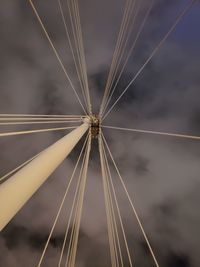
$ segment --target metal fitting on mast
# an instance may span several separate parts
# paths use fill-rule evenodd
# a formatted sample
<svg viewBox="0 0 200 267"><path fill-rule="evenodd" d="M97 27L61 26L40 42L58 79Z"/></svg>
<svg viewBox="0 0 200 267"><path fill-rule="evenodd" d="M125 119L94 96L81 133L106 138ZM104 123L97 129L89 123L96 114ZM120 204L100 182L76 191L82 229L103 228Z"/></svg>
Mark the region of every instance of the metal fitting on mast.
<svg viewBox="0 0 200 267"><path fill-rule="evenodd" d="M98 116L93 114L93 115L90 116L90 123L91 137L94 138L98 138L99 133L100 121Z"/></svg>

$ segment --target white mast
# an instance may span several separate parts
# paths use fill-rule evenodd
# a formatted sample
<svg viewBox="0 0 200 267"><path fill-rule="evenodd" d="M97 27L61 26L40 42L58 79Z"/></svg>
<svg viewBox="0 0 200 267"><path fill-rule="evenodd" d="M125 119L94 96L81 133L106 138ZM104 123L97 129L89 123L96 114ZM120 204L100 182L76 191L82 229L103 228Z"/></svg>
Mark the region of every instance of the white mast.
<svg viewBox="0 0 200 267"><path fill-rule="evenodd" d="M34 159L6 181L0 186L0 232L21 208L31 197L46 180L61 163L69 154L84 134L89 128L89 123L88 119L85 119L83 124L44 150Z"/></svg>

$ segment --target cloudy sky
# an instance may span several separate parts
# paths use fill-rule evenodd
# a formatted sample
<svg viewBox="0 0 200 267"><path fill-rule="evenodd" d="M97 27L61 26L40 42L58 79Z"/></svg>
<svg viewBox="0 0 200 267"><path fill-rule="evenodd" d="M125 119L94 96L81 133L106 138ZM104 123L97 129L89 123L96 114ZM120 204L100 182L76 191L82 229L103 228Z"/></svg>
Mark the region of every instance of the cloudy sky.
<svg viewBox="0 0 200 267"><path fill-rule="evenodd" d="M199 255L200 239L200 214L199 210L200 194L200 145L199 141L152 135L131 133L108 129L104 129L104 133L118 166L150 239L160 266L167 267L200 267ZM200 48L200 3L198 0L167 40L163 46L105 120L104 125L196 135L200 135ZM1 0L0 14L0 113L67 114L83 114L69 84L66 80L52 51L27 1L23 0ZM79 144L70 157L65 161L0 234L0 267L22 267L37 266L38 261L60 202L80 149ZM126 0L86 0L79 2L89 82L94 112L98 111L114 49ZM106 224L106 219L98 153L96 141L93 141L80 235L80 242L77 258L77 266L96 267L109 267L110 263ZM143 32L119 82L113 102L123 90L176 18L177 15L191 0L156 0ZM0 174L3 175L48 146L66 133L45 133L26 136L6 137L0 139ZM62 58L77 89L80 90L64 29L56 0L43 1L35 0L34 2ZM117 181L117 174L112 170L132 256L137 267L154 266L123 189ZM66 225L66 213L64 213L54 233L43 266L55 267L57 263ZM139 25L149 4L149 0L140 0L142 7L127 46L130 48ZM73 191L69 197L66 209L70 207ZM0 132L15 129L2 127ZM16 129L26 129L25 125Z"/></svg>

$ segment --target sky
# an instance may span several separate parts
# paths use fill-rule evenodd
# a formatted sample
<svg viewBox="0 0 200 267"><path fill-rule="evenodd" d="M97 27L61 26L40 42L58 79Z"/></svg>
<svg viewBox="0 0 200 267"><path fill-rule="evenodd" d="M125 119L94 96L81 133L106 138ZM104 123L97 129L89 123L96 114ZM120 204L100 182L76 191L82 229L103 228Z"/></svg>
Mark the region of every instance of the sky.
<svg viewBox="0 0 200 267"><path fill-rule="evenodd" d="M161 267L199 267L200 229L199 195L200 185L200 145L198 141L129 132L122 132L118 130L104 129L104 133L134 203ZM102 124L131 128L195 135L200 136L200 93L199 89L200 79L199 71L200 67L200 3L198 0L173 32L162 47ZM0 16L0 113L51 114L82 114L82 110L62 72L56 59L27 1L21 0L11 1L1 0ZM66 159L0 234L0 267L37 266L38 261L66 186L68 182L81 147L82 142L75 149L70 157ZM88 77L94 112L98 112L115 45L126 0L86 0L79 2ZM102 184L97 142L93 140L80 235L76 267L109 267L110 262ZM123 90L176 18L177 14L191 1L188 0L155 0L149 19L118 84L116 92L113 96L112 104ZM0 173L1 177L27 159L38 153L63 136L62 132L0 138ZM80 91L75 69L56 0L43 1L35 0L34 2L63 60L76 87ZM136 267L155 266L153 262L123 190L117 180L117 176L110 162L112 172L124 221L129 246ZM51 267L56 266L69 213L64 213L55 230L43 266ZM149 0L143 0L141 11L127 45L126 54L132 43L138 27L149 4ZM73 194L72 190L66 206L66 212L70 206ZM1 132L12 129L2 126ZM12 127L14 129L26 129L26 127Z"/></svg>

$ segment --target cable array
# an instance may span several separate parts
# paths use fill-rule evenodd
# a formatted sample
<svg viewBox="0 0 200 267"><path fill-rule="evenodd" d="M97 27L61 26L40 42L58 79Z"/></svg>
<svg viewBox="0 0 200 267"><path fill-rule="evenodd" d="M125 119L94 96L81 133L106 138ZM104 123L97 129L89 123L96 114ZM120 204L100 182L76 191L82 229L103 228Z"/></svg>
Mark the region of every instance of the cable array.
<svg viewBox="0 0 200 267"><path fill-rule="evenodd" d="M185 134L173 133L166 132L154 131L149 130L135 129L126 128L122 127L118 127L112 126L102 125L103 128L105 128L117 130L132 132L146 134L151 134L167 136L171 137L182 138L190 139L195 140L200 140L200 136L189 135Z"/></svg>
<svg viewBox="0 0 200 267"><path fill-rule="evenodd" d="M112 89L112 86L116 77L119 68L124 54L133 28L134 28L135 22L139 8L139 6L136 0L127 0L125 6L121 23L118 36L117 39L109 72L106 84L102 101L99 115L102 116L104 110L106 105L106 103ZM131 20L132 17L132 22Z"/></svg>
<svg viewBox="0 0 200 267"><path fill-rule="evenodd" d="M126 194L126 195L131 207L136 219L140 229L143 235L145 241L148 247L154 262L156 267L159 267L159 265L156 257L152 247L143 226L138 214L136 210L132 200L129 194L123 179L118 168L116 163L112 154L105 138L103 134L102 133L103 140L107 149L108 152L113 164L118 175L118 177L121 183Z"/></svg>
<svg viewBox="0 0 200 267"><path fill-rule="evenodd" d="M23 114L0 114L0 137L29 134L47 132L66 130L74 129L75 128L80 125L81 121L82 123L83 118L82 116L74 115L69 116L65 115L61 116L57 115L37 115L31 114L33 115ZM64 126L62 127L44 128L43 126L47 125L49 124L53 124L56 126L59 124L64 124ZM22 130L18 130L19 127L24 126L29 127L29 128L36 125L37 129ZM16 126L15 131L7 131L5 132L4 128L5 126L10 127L8 128ZM38 126L40 126L41 124L42 128ZM69 125L70 126L65 126L65 125Z"/></svg>
<svg viewBox="0 0 200 267"><path fill-rule="evenodd" d="M74 84L53 41L50 36L36 7L32 0L28 0L38 22L55 55L58 62L79 103L85 115L68 115L26 114L0 114L0 137L4 137L28 134L66 130L75 129L87 118L90 124L90 129L83 145L68 183L54 220L48 237L40 258L36 267L41 267L55 229L64 207L66 200L75 178L80 163L80 169L76 183L71 207L68 218L57 267L75 267L81 221L90 156L92 134L91 136L92 119L97 115L92 115L92 109L84 47L80 12L78 0L67 0L66 6L67 10L64 9L64 4L61 0L57 0L58 5L67 40L72 56L81 91L82 98L74 85ZM142 72L163 45L169 36L197 0L191 0L189 3L177 17L175 21L170 28L151 53L119 96L109 108L112 99L120 80L129 60L133 54L153 8L154 4L154 0L150 0L146 9L144 9L143 2L138 0L126 0L122 18L104 91L98 118L98 130L95 136L98 136L98 144L102 176L103 189L107 222L108 238L110 253L112 267L117 267L134 266L133 256L133 252L130 248L119 204L119 201L110 168L109 163L111 161L123 190L125 193L129 203L156 267L160 267L157 258L137 212L135 206L122 177L106 140L102 132L102 128L145 134L151 134L181 138L200 140L200 136L139 129L135 129L105 125L100 123L108 116L115 106ZM18 171L35 159L40 153L27 160L0 178L0 183L6 181L10 176ZM141 16L142 10L145 10L142 20L137 29L137 21ZM4 127L17 127L17 130L4 131ZM29 126L29 129L18 129L18 127L25 127ZM51 128L46 128L50 124L55 126ZM37 129L31 128L32 126L37 126ZM63 124L61 128L58 124Z"/></svg>
<svg viewBox="0 0 200 267"><path fill-rule="evenodd" d="M35 6L32 1L33 0L28 0L39 23L49 43L52 48L55 55L60 65L62 70L63 70L64 74L73 90L77 99L83 110L85 114L87 114L84 107L76 90L74 86L70 77L69 76L68 72L65 67L58 52L53 43L39 15Z"/></svg>
<svg viewBox="0 0 200 267"><path fill-rule="evenodd" d="M73 180L79 163L81 159L84 150L85 148L85 150L81 167L78 184L79 186L79 191L77 205L79 212L79 224L76 228L76 232L77 234L79 232L80 224L81 213L82 209L84 193L83 187L80 186L86 183L87 171L88 167L90 150L91 144L91 139L89 135L88 135L84 143L80 153L79 155L70 179L63 197L57 213L50 232L44 248L38 264L37 267L40 267L42 263L49 244L55 228L64 205L67 196ZM63 252L64 251L61 251L61 256ZM71 248L68 250L71 251ZM81 182L80 184L80 180L81 178ZM74 249L73 252L74 254Z"/></svg>
<svg viewBox="0 0 200 267"><path fill-rule="evenodd" d="M189 3L177 17L174 22L170 28L164 36L153 50L150 55L146 60L144 63L122 92L112 105L107 111L106 110L102 116L102 121L105 119L119 101L130 87L142 72L146 66L152 59L157 53L163 45L170 35L172 33L183 18L188 12L194 4L197 1L195 0L191 0ZM146 16L145 17L144 21L142 24L142 29L146 20L148 16ZM147 15L149 14L149 11L147 11ZM139 28L139 30L139 35L141 32ZM151 5L150 8L152 5L151 3ZM110 98L109 101L110 103Z"/></svg>
<svg viewBox="0 0 200 267"><path fill-rule="evenodd" d="M111 256L111 260L112 266L124 266L124 261L123 257L122 244L124 240L126 253L127 253L129 265L132 267L133 265L132 261L125 231L119 206L114 185L112 179L111 172L109 166L108 160L103 142L102 135L99 135L99 149L101 165L103 184L106 210L108 229L109 243ZM123 241L120 240L120 235L118 229L119 227L123 237ZM117 218L119 222L117 225ZM117 217L116 217L115 213L117 213Z"/></svg>
<svg viewBox="0 0 200 267"><path fill-rule="evenodd" d="M102 117L105 112L110 102L120 80L124 71L125 67L126 67L129 60L135 51L136 45L144 28L146 23L148 19L153 6L155 0L151 0L148 9L147 9L144 17L136 33L135 37L131 46L125 58L124 62L118 75L116 76L118 77L114 77L112 85L113 85L111 89L110 87L110 93L104 106L102 109ZM116 80L114 83L114 79ZM136 15L135 18L137 15L136 13ZM139 11L139 8L138 9Z"/></svg>
<svg viewBox="0 0 200 267"><path fill-rule="evenodd" d="M83 39L81 25L80 13L79 8L78 1L76 0L71 0L67 1L67 3L69 14L71 29L72 34L73 38L71 38L70 34L70 30L67 24L66 16L65 16L62 3L61 0L57 0L61 14L62 19L64 26L67 39L69 44L73 59L77 75L81 88L84 101L87 111L88 115L92 113L91 106L91 102L88 82L86 62L84 50ZM74 47L73 49L73 45L72 40L74 40Z"/></svg>

